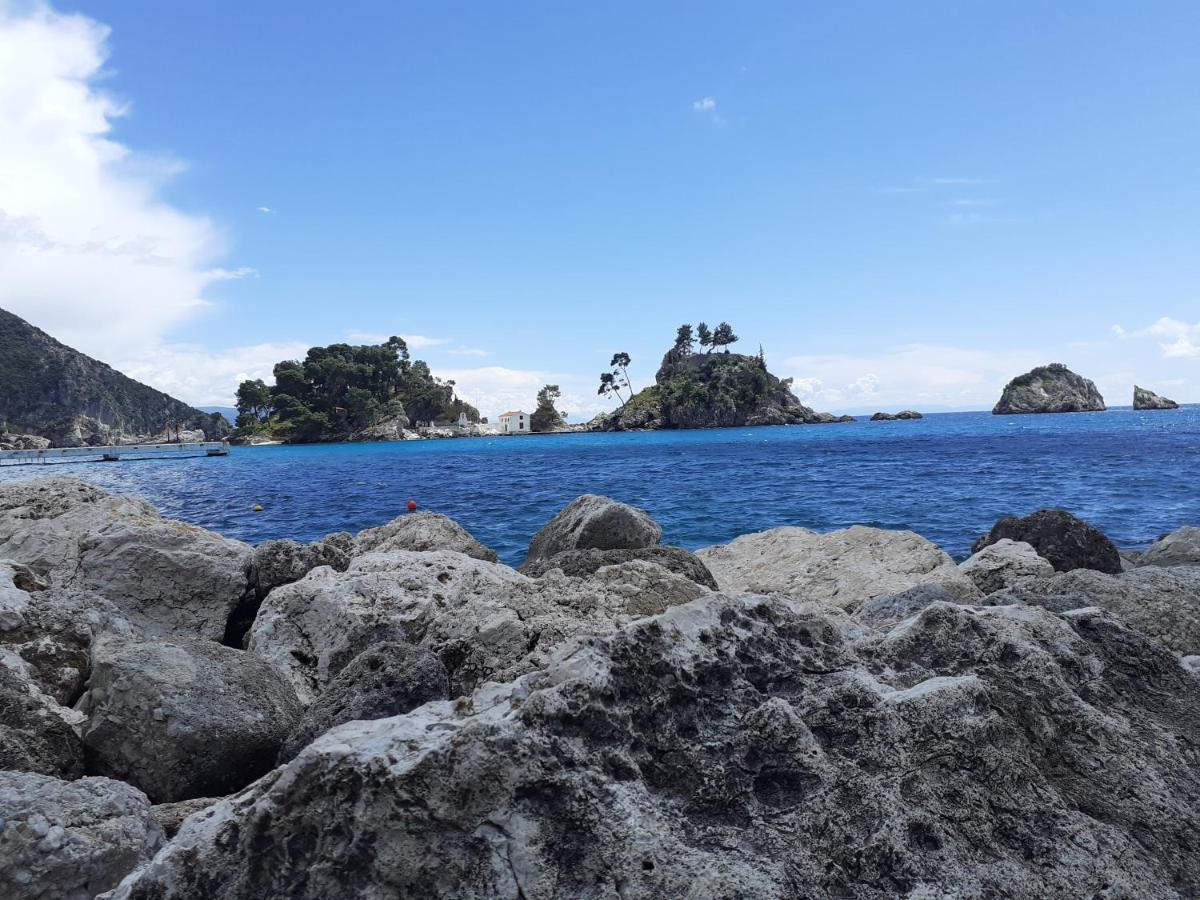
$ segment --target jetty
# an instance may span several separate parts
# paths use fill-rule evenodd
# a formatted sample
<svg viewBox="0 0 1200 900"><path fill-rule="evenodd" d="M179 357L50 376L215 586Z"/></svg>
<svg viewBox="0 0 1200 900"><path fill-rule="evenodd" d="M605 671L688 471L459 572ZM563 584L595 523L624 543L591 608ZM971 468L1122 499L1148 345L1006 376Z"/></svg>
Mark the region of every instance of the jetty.
<svg viewBox="0 0 1200 900"><path fill-rule="evenodd" d="M158 443L107 446L92 446L30 450L14 450L0 451L0 467L4 466L96 462L115 462L125 460L173 459L203 456L227 456L230 444L226 441Z"/></svg>

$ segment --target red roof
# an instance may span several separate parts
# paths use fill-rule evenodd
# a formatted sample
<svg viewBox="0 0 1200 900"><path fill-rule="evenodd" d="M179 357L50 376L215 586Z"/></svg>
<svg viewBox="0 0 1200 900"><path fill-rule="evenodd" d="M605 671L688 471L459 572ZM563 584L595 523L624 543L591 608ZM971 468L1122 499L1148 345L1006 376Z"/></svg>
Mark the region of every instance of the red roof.
<svg viewBox="0 0 1200 900"><path fill-rule="evenodd" d="M525 413L518 411L508 411L500 415L500 419L501 418L517 415L525 415Z"/></svg>

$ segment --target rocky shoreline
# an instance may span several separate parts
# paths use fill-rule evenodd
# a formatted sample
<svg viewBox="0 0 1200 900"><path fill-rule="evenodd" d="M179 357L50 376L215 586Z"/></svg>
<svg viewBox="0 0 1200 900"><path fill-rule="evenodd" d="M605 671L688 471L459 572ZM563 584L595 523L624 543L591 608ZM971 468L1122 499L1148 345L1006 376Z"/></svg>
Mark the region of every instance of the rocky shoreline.
<svg viewBox="0 0 1200 900"><path fill-rule="evenodd" d="M536 535L518 571L448 518L426 511L310 544L276 540L254 547L160 516L146 504L66 477L0 485L0 895L13 898L507 897L1174 897L1200 894L1200 527L1179 529L1140 554L1120 553L1102 533L1060 509L1001 520L960 564L918 534L857 526L826 534L787 526L693 553L661 544L662 530L646 512L591 494L574 500Z"/></svg>

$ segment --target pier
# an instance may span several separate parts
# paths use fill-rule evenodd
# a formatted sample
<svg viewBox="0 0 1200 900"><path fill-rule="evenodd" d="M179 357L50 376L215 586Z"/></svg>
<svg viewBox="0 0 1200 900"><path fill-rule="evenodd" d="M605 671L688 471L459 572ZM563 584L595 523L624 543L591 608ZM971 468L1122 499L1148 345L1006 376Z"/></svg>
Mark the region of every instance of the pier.
<svg viewBox="0 0 1200 900"><path fill-rule="evenodd" d="M16 450L0 451L0 466L32 465L91 462L115 462L125 460L172 459L207 456L226 456L229 452L229 443L225 441L151 444L138 444L111 446L56 448L37 450Z"/></svg>

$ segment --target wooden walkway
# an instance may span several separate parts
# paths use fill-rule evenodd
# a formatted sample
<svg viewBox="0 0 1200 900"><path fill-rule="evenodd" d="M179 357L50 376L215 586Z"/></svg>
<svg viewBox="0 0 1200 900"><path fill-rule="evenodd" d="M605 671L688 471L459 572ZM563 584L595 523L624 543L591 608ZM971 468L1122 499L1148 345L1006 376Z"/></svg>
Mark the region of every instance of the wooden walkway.
<svg viewBox="0 0 1200 900"><path fill-rule="evenodd" d="M204 456L224 456L229 454L229 443L222 441L205 442L62 448L53 448L41 450L14 450L0 451L0 466L29 465L90 462L112 462L126 460L171 459Z"/></svg>

